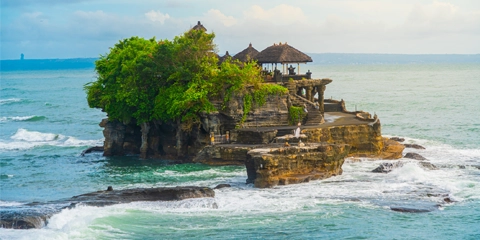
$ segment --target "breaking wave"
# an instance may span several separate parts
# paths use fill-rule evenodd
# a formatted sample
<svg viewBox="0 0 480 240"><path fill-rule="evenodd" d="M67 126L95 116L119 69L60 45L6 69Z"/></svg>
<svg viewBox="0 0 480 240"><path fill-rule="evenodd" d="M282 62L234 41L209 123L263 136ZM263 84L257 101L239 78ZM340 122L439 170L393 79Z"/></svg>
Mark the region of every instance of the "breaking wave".
<svg viewBox="0 0 480 240"><path fill-rule="evenodd" d="M15 98L10 98L8 99L0 99L0 105L10 104L15 103L21 102L22 100L23 99Z"/></svg>
<svg viewBox="0 0 480 240"><path fill-rule="evenodd" d="M31 131L21 128L20 127L14 135L10 137L11 141L4 141L0 140L0 150L7 151L24 150L42 146L48 146L71 147L90 146L101 145L103 139L93 140L81 140L71 136L67 136L60 134L48 133L44 133L35 131Z"/></svg>

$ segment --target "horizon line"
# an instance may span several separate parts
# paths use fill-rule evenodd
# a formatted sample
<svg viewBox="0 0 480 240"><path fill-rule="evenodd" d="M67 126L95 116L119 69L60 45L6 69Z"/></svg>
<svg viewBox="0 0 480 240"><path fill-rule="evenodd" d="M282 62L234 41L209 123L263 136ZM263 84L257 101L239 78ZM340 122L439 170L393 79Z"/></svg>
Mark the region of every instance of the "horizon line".
<svg viewBox="0 0 480 240"><path fill-rule="evenodd" d="M451 55L463 55L465 56L480 55L480 53L473 53L469 54L465 53L363 53L333 52L325 52L321 53L306 53L309 54L340 54L361 55L393 55L414 56L425 56L429 55L430 56ZM14 59L0 59L0 61L9 61L16 60L20 61L25 60L64 60L85 59L98 59L101 57L71 57L69 58L35 58L27 59L29 58L19 59L20 58Z"/></svg>

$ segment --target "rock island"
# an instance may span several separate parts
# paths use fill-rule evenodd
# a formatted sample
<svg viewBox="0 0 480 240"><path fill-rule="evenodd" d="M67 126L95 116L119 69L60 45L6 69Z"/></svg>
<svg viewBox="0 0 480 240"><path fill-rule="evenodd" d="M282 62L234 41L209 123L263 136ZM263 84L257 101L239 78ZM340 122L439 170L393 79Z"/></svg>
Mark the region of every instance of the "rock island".
<svg viewBox="0 0 480 240"><path fill-rule="evenodd" d="M96 63L98 80L86 86L89 105L107 112L108 117L100 122L105 138L103 149L105 157L129 154L139 154L141 158L158 158L215 165L245 165L248 176L247 182L261 188L311 181L342 174L342 164L347 156L393 159L401 158L404 146L381 136L381 125L378 117L362 111L348 111L343 100L324 99L327 85L333 83L329 78L313 79L310 70L301 72L300 68L312 60L309 56L286 43L276 43L259 52L251 44L244 50L233 56L226 52L225 56L218 56L214 51L214 33L207 33L207 29L199 22L195 27L173 40L147 40L135 37L121 41L106 55L102 56Z"/></svg>

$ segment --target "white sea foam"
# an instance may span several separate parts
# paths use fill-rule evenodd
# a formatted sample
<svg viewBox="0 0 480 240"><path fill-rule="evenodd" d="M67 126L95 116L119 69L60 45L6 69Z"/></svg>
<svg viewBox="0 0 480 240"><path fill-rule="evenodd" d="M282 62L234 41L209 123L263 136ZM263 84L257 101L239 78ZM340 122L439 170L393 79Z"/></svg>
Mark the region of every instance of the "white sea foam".
<svg viewBox="0 0 480 240"><path fill-rule="evenodd" d="M14 150L24 150L33 148L41 146L51 146L68 147L89 146L100 145L103 141L102 139L96 140L80 140L74 137L51 133L44 133L36 131L30 131L22 128L17 130L17 131L14 135L9 138L14 141L8 141L0 140L0 150L5 150L9 151Z"/></svg>
<svg viewBox="0 0 480 240"><path fill-rule="evenodd" d="M0 200L0 207L4 207L17 206L23 205L23 203L12 201L4 201Z"/></svg>
<svg viewBox="0 0 480 240"><path fill-rule="evenodd" d="M0 105L8 104L12 103L19 102L22 100L18 98L10 98L8 99L0 99Z"/></svg>
<svg viewBox="0 0 480 240"><path fill-rule="evenodd" d="M17 121L24 121L32 119L38 116L33 115L31 116L26 116L20 117L22 116L6 117L0 117L0 122L4 122Z"/></svg>

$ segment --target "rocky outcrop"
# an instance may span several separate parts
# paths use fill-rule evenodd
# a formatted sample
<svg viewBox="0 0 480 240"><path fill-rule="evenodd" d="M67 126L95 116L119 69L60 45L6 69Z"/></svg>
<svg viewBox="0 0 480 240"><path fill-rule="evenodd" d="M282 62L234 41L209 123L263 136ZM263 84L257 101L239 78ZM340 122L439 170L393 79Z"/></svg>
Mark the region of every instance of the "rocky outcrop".
<svg viewBox="0 0 480 240"><path fill-rule="evenodd" d="M311 180L322 179L342 174L342 166L350 148L348 145L340 144L312 144L303 147L271 148L260 148L249 151L248 154L246 164L248 178L246 183L254 183L255 187L264 188L279 185L283 185L307 182Z"/></svg>
<svg viewBox="0 0 480 240"><path fill-rule="evenodd" d="M114 204L134 202L137 201L177 201L192 198L214 197L215 193L212 189L205 187L161 187L157 188L141 188L118 190L110 190L93 192L72 197L69 201L74 204L80 203L91 206L105 206Z"/></svg>
<svg viewBox="0 0 480 240"><path fill-rule="evenodd" d="M102 152L104 151L104 147L102 146L92 146L94 147L90 147L83 151L82 150L81 156L85 156L85 154L88 154L94 152Z"/></svg>
<svg viewBox="0 0 480 240"><path fill-rule="evenodd" d="M392 162L394 163L387 162L380 164L381 165L373 170L372 171L372 172L379 173L388 173L397 168L399 168L403 166L405 164L402 162L398 161L396 162Z"/></svg>
<svg viewBox="0 0 480 240"><path fill-rule="evenodd" d="M417 144L402 144L407 148L422 149L422 150L426 148L422 146Z"/></svg>
<svg viewBox="0 0 480 240"><path fill-rule="evenodd" d="M0 226L4 228L24 229L37 228L41 228L45 226L49 218L54 214L59 212L64 208L71 208L79 204L91 206L105 206L122 203L126 203L138 201L177 201L192 198L213 198L216 194L211 188L203 187L171 187L149 188L142 188L118 190L114 190L110 187L105 191L99 191L75 196L69 199L49 202L47 203L33 203L25 205L23 208L17 206L11 210L7 208L0 210ZM63 204L65 207L61 207Z"/></svg>
<svg viewBox="0 0 480 240"><path fill-rule="evenodd" d="M364 123L366 124L348 125L327 127L311 128L302 130L302 133L306 135L308 142L323 142L335 144L347 144L351 146L349 156L366 157L378 157L384 150L384 142L381 133L380 121L378 121L372 124Z"/></svg>
<svg viewBox="0 0 480 240"><path fill-rule="evenodd" d="M142 124L142 128L133 122L127 124L117 121L103 120L100 126L104 127L104 156L112 156L130 154L139 154L143 158L158 158L176 160L183 162L199 162L214 165L242 165L246 156L245 152L253 148L251 145L275 143L275 137L278 142L282 142L286 145L297 142L295 138L292 142L278 138L292 132L288 127L288 108L292 103L290 97L304 90L308 90L307 99L313 99L314 92L323 93L325 85L331 82L330 78L320 80L294 81L286 83L290 95L276 96L269 96L263 106L252 103L250 111L246 115L242 96L231 96L231 100L225 105L219 100L213 103L219 111L199 114L200 121L188 126L179 122L169 122L153 121ZM351 112L346 111L343 100L338 102L342 107L342 116L348 119L333 123L319 124L302 128L302 142L313 143L348 144L350 148L349 154L353 157L368 157L386 159L401 159L404 146L395 141L382 138L380 122L377 117L361 111ZM239 149L225 148L210 148L212 139L224 138L228 130L230 139L219 143L226 143L246 144ZM318 100L323 104L323 95ZM318 89L312 86L324 86Z"/></svg>
<svg viewBox="0 0 480 240"><path fill-rule="evenodd" d="M402 155L404 148L405 150L405 146L396 141L387 138L383 138L383 146L384 146L381 153L379 154L379 158L384 159L398 159L402 158L403 155Z"/></svg>
<svg viewBox="0 0 480 240"><path fill-rule="evenodd" d="M428 160L419 154L417 153L408 152L410 153L406 153L404 157L404 158L408 158L416 160Z"/></svg>

